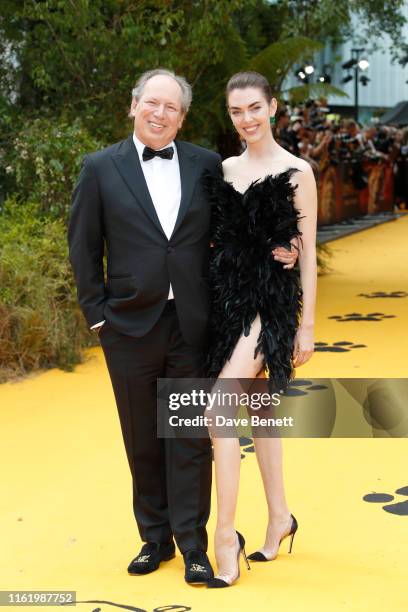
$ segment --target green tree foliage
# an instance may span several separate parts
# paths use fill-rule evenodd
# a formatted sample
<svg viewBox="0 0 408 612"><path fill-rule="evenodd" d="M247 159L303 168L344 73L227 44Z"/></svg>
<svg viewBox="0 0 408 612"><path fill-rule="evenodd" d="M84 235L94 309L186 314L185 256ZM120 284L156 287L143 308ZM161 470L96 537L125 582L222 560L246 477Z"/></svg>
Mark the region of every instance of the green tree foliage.
<svg viewBox="0 0 408 612"><path fill-rule="evenodd" d="M215 64L222 57L225 31L232 27L232 17L235 10L242 6L243 0L215 0L201 2L157 0L42 0L44 1L8 2L3 28L9 43L3 47L3 55L15 58L15 73L14 84L18 86L18 102L25 113L31 109L56 116L64 109L72 117L80 116L82 120L94 133L108 141L116 140L127 132L126 115L130 100L130 92L136 78L144 70L162 65L183 73L194 85L207 66ZM3 87L10 92L10 83Z"/></svg>
<svg viewBox="0 0 408 612"><path fill-rule="evenodd" d="M0 27L0 110L8 109L2 115L2 122L11 115L14 130L22 114L29 119L39 115L51 119L63 115L71 121L79 117L86 129L105 142L113 142L124 136L129 128L126 118L132 85L139 74L147 69L163 65L184 74L194 86L194 102L191 114L185 125L185 136L214 147L219 141L224 126L217 119L220 110L212 107L213 102L233 72L249 65L258 65L270 76L274 76L278 88L293 65L317 48L316 42L339 41L350 35L353 16L357 15L361 22L360 34L370 34L377 39L380 31L391 33L396 39L404 21L401 11L403 0L387 3L373 0L194 0L3 0ZM8 134L8 127L3 124L3 133Z"/></svg>
<svg viewBox="0 0 408 612"><path fill-rule="evenodd" d="M65 220L68 213L71 194L80 170L81 160L84 153L98 150L102 147L102 143L88 133L83 127L79 119L75 119L72 123L63 120L51 122L47 119L38 118L26 124L12 141L10 146L2 150L6 173L14 183L14 188L21 201L30 201L38 203L38 209L41 214L46 214L54 218L60 217Z"/></svg>
<svg viewBox="0 0 408 612"><path fill-rule="evenodd" d="M406 0L394 0L386 2L382 0L278 0L276 5L280 8L283 21L283 28L282 32L284 36L305 36L314 40L336 44L340 43L352 38L356 44L370 45L373 49L381 46L384 34L390 36L396 49L401 48L401 31L405 21L403 10Z"/></svg>

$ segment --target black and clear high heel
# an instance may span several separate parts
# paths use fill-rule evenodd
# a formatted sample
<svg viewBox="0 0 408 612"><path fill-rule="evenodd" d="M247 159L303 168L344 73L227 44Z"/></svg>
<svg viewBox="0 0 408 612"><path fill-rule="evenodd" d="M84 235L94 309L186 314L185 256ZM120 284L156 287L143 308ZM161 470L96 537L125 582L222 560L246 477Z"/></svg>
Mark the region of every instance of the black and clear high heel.
<svg viewBox="0 0 408 612"><path fill-rule="evenodd" d="M290 536L291 538L288 552L291 553L292 551L293 540L298 528L298 523L295 517L291 514L292 521L290 531L286 534L280 539L276 555L270 559L265 556L261 551L257 551L249 555L247 559L254 561L258 561L263 562L275 560L278 553L281 542L285 539Z"/></svg>
<svg viewBox="0 0 408 612"><path fill-rule="evenodd" d="M237 554L237 577L230 582L219 577L215 577L207 583L208 588L223 588L227 587L232 586L233 583L237 581L240 576L240 571L239 558L241 553L246 563L247 569L250 570L250 565L249 565L247 556L245 552L245 540L243 536L237 530L236 532L239 547Z"/></svg>

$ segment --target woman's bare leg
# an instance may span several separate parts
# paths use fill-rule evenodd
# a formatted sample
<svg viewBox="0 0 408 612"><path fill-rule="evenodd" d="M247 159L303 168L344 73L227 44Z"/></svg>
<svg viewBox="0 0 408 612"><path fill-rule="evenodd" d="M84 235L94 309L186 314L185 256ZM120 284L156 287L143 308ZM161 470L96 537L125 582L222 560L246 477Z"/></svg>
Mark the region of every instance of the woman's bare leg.
<svg viewBox="0 0 408 612"><path fill-rule="evenodd" d="M291 523L291 515L286 502L284 487L282 460L282 444L280 438L270 437L264 438L254 438L255 449L258 463L262 477L268 509L268 526L264 545L261 551L268 559L274 558L277 554L280 539L290 531Z"/></svg>
<svg viewBox="0 0 408 612"><path fill-rule="evenodd" d="M219 577L229 582L235 580L237 573L236 557L237 553L237 539L235 531L235 518L239 485L241 454L238 438L225 438L212 435L214 453L217 499L217 519L214 543ZM229 362L227 362L219 376L219 379L255 378L262 366L263 358L260 354L254 360L254 353L261 327L260 319L258 315L251 327L249 337L241 336L234 350ZM211 411L207 414L211 417Z"/></svg>
<svg viewBox="0 0 408 612"><path fill-rule="evenodd" d="M268 524L264 546L259 550L269 559L273 559L277 554L281 537L289 532L292 522L290 512L287 505L285 494L283 472L283 455L281 438L272 437L253 437L258 465L261 473L268 509ZM265 373L263 369L256 378L265 378Z"/></svg>

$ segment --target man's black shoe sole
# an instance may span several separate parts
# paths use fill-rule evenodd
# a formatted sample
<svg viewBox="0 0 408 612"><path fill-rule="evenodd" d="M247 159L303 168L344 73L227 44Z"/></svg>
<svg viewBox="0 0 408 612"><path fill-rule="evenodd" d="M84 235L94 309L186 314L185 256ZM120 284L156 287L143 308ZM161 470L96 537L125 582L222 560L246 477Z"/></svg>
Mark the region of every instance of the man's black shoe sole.
<svg viewBox="0 0 408 612"><path fill-rule="evenodd" d="M208 581L212 579L215 576L213 575L205 579L197 577L196 579L194 578L190 580L188 580L185 576L184 578L186 583L194 586L195 585L199 585L197 586L203 585L207 585Z"/></svg>

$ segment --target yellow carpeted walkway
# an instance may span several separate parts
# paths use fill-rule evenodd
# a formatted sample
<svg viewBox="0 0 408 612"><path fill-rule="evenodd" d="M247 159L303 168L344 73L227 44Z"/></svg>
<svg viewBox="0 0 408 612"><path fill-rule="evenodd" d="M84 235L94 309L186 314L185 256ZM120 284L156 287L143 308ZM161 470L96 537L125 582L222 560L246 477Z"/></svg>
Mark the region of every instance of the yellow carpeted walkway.
<svg viewBox="0 0 408 612"><path fill-rule="evenodd" d="M233 588L217 591L188 587L183 580L183 565L180 555L147 577L128 577L125 567L140 547L131 509L130 479L111 387L100 349L90 350L88 360L73 373L52 370L21 382L0 386L2 475L0 590L76 590L79 610L114 610L113 604L151 612L156 609L193 610L277 610L325 612L376 610L408 610L406 583L408 524L408 501L407 443L406 439L284 439L287 494L291 510L299 520L299 531L294 540L294 555L288 555L286 542L276 562L254 565L248 573L242 564L242 578ZM319 280L317 332L318 351L311 362L298 371L300 377L407 377L408 277L406 266L408 247L408 217L331 243L333 272ZM242 478L237 526L246 536L249 552L262 543L266 519L264 499L254 453L243 451ZM362 497L373 492L390 495L381 503L368 503ZM399 504L398 514L382 509L387 505ZM370 297L375 292L383 292L384 297ZM208 527L212 536L214 516Z"/></svg>

